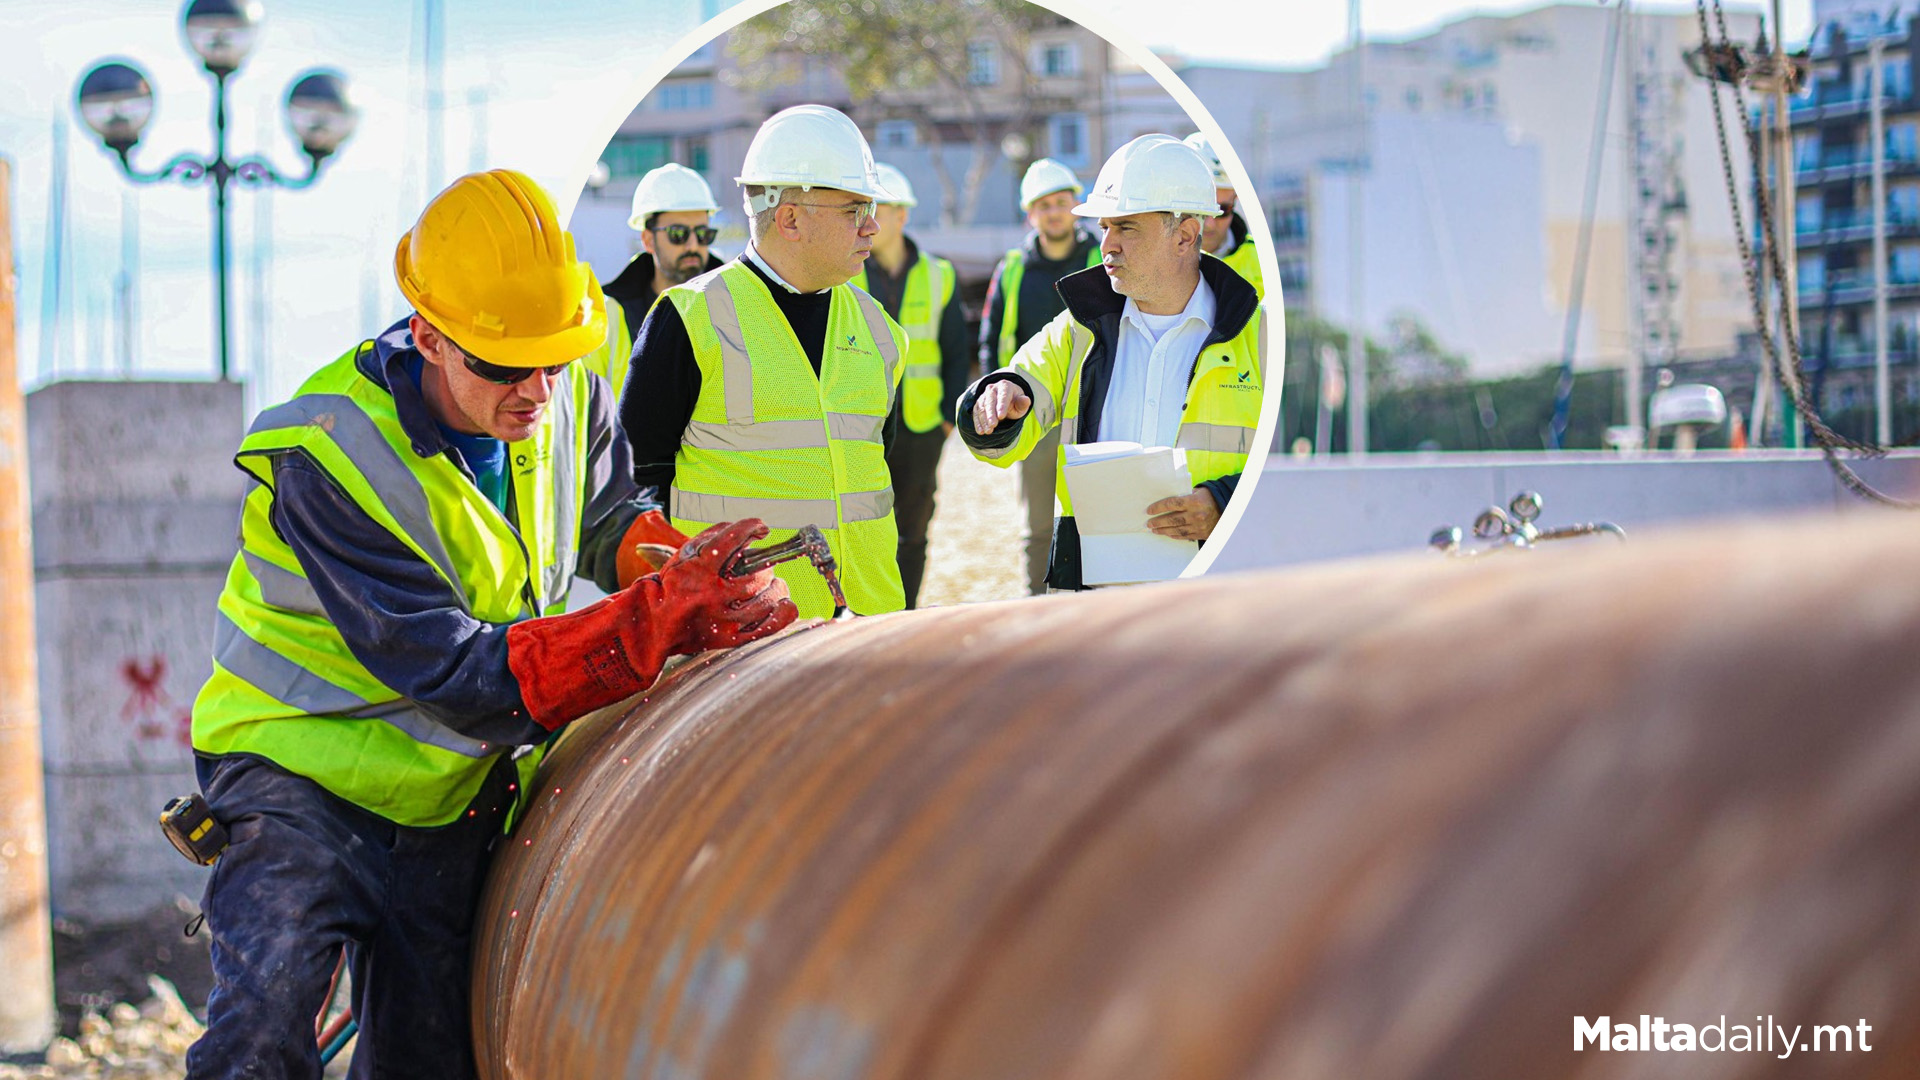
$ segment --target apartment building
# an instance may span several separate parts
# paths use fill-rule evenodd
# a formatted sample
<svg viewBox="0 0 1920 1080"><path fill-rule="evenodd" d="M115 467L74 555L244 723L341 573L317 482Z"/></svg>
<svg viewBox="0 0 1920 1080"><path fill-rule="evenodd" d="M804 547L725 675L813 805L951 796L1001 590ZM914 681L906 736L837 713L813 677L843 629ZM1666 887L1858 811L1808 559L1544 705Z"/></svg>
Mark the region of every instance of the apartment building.
<svg viewBox="0 0 1920 1080"><path fill-rule="evenodd" d="M1794 219L1803 360L1827 410L1837 412L1872 407L1878 334L1874 309L1877 289L1885 287L1887 350L1894 402L1910 406L1920 399L1920 211L1920 107L1913 90L1920 77L1920 50L1914 50L1915 14L1908 5L1833 4L1816 11L1823 18L1810 45L1810 90L1791 105L1796 191ZM1871 136L1875 107L1872 91L1876 54L1882 83L1878 110L1883 133L1879 166L1885 201L1878 215L1886 252L1883 281L1876 273L1873 255L1876 214L1872 192L1876 162Z"/></svg>

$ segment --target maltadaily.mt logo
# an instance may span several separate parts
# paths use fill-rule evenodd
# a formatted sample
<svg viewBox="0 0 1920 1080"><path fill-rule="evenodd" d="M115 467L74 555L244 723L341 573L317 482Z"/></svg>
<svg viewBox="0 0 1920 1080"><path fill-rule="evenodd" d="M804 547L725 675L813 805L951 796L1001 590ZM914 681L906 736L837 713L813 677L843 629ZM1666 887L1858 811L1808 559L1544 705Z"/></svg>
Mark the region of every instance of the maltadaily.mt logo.
<svg viewBox="0 0 1920 1080"><path fill-rule="evenodd" d="M1601 1016L1590 1022L1584 1017L1574 1017L1574 1051L1592 1050L1634 1052L1765 1052L1784 1059L1796 1051L1872 1051L1867 1038L1873 1027L1863 1019L1850 1025L1801 1025L1788 1030L1771 1016L1754 1016L1755 1024L1728 1024L1723 1014L1716 1023L1696 1026L1642 1014L1637 1023L1611 1022L1610 1016Z"/></svg>

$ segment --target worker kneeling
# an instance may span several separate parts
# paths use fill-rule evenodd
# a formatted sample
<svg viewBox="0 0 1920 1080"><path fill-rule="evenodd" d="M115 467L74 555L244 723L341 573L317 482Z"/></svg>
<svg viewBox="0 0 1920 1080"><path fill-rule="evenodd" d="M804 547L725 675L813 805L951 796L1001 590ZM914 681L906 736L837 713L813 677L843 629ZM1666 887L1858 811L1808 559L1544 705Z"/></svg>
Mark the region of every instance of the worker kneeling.
<svg viewBox="0 0 1920 1080"><path fill-rule="evenodd" d="M351 1076L473 1076L468 997L471 926L488 859L550 736L568 722L649 686L670 656L736 645L773 633L796 618L785 585L767 572L727 578L723 561L768 530L756 520L716 525L652 566L639 542L679 539L634 485L605 384L573 362L601 345L607 328L601 294L544 192L524 175L505 170L465 176L433 200L398 246L394 272L414 314L318 370L289 402L260 414L240 447L236 463L256 481L243 504L241 545L218 603L214 672L194 704L192 734L201 786L232 841L215 865L205 899L215 979L205 1036L188 1052L189 1077L320 1077L313 1025L342 948L346 949L359 1032ZM576 573L613 593L591 608L561 614Z"/></svg>
<svg viewBox="0 0 1920 1080"><path fill-rule="evenodd" d="M1189 474L1197 483L1190 494L1156 500L1143 508L1153 534L1198 542L1210 536L1239 480L1257 428L1264 383L1265 315L1254 287L1221 260L1202 255L1203 220L1220 214L1211 170L1194 149L1169 135L1150 134L1126 143L1104 164L1086 201L1072 209L1077 216L1097 218L1104 231L1101 265L1064 276L1056 286L1066 308L1016 352L1010 367L983 376L960 399L955 420L964 441L975 456L1003 467L1028 456L1054 426L1062 430L1055 498L1059 506L1047 579L1051 589L1083 589L1079 536L1064 475L1065 446L1102 440L1185 449Z"/></svg>

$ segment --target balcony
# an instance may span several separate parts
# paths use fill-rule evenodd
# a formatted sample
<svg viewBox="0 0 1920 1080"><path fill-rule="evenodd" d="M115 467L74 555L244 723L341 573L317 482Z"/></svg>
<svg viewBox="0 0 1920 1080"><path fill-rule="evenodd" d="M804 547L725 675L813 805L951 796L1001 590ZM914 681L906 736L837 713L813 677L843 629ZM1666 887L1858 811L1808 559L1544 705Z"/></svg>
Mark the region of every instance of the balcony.
<svg viewBox="0 0 1920 1080"><path fill-rule="evenodd" d="M1849 269L1829 272L1820 278L1800 277L1796 283L1800 307L1804 313L1824 305L1831 289L1832 303L1837 306L1847 306L1871 302L1875 291L1873 275L1869 271ZM1920 271L1905 268L1891 270L1887 280L1887 294L1890 301L1902 302L1920 299Z"/></svg>
<svg viewBox="0 0 1920 1080"><path fill-rule="evenodd" d="M1805 155L1796 158L1796 185L1801 186L1860 178L1870 175L1872 170L1872 154L1857 146L1847 146L1832 149L1817 156ZM1920 150L1911 145L1888 146L1883 159L1885 175L1904 175L1920 173Z"/></svg>
<svg viewBox="0 0 1920 1080"><path fill-rule="evenodd" d="M1797 217L1795 227L1797 245L1803 248L1831 245L1845 245L1871 241L1873 229L1872 215L1867 208L1825 210L1816 221ZM1920 237L1920 212L1890 206L1886 212L1885 225L1889 239Z"/></svg>
<svg viewBox="0 0 1920 1080"><path fill-rule="evenodd" d="M1792 99L1789 107L1791 123L1797 127L1821 121L1867 115L1871 98L1866 92L1855 92L1851 86L1816 81L1810 93ZM1891 113L1911 111L1915 106L1915 98L1910 88L1888 87L1882 98L1884 112Z"/></svg>

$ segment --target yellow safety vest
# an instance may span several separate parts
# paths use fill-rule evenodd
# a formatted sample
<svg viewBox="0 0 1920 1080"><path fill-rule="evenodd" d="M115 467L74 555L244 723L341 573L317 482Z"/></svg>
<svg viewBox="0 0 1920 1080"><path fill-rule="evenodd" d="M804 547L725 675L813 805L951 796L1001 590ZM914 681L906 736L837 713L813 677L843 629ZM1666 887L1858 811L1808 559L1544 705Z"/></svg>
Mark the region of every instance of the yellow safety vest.
<svg viewBox="0 0 1920 1080"><path fill-rule="evenodd" d="M902 423L913 433L927 433L952 418L942 414L944 387L939 332L945 309L952 298L957 279L950 261L922 252L909 270L903 288L898 322L907 335L906 367L901 392ZM868 282L865 265L851 283L865 292Z"/></svg>
<svg viewBox="0 0 1920 1080"><path fill-rule="evenodd" d="M1024 277L1025 253L1023 247L1007 251L1001 263L1000 290L1004 297L1002 323L998 340L997 365L1001 368L1008 366L1020 342L1014 340L1017 331L1020 288ZM1088 251L1086 266L1090 268L1101 264L1103 258L1097 244Z"/></svg>
<svg viewBox="0 0 1920 1080"><path fill-rule="evenodd" d="M1254 245L1250 237L1243 240L1222 260L1245 280L1254 287L1260 298L1264 301L1265 295L1263 277Z"/></svg>
<svg viewBox="0 0 1920 1080"><path fill-rule="evenodd" d="M607 337L601 347L581 360L583 366L606 379L611 386L613 407L617 410L629 372L631 347L628 338L628 325L622 305L609 295L605 299L607 319Z"/></svg>
<svg viewBox="0 0 1920 1080"><path fill-rule="evenodd" d="M1259 420L1265 377L1265 310L1262 306L1234 338L1204 347L1197 356L1175 444L1184 451L1193 484L1243 472ZM1025 457L1056 424L1062 431L1056 466L1056 498L1061 517L1073 514L1064 474L1065 448L1078 442L1082 368L1094 344L1094 332L1074 319L1070 310L1060 314L1016 353L1012 366L1033 389L1033 404L1014 443L998 449L974 449L974 455L1004 468Z"/></svg>
<svg viewBox="0 0 1920 1080"><path fill-rule="evenodd" d="M311 376L291 401L259 414L239 450L235 463L255 480L243 504L240 545L218 602L213 673L194 702L192 746L209 754L251 752L322 785L333 794L405 826L436 826L452 821L477 793L503 747L472 739L446 726L382 683L354 657L325 612L293 551L270 524L275 457L302 452L366 513L438 572L474 619L498 625L565 609L586 503L589 379L570 369L558 376L549 408L533 437L508 445L515 522L510 522L446 454L420 457L402 428L391 393L359 372L354 358L373 343L365 342ZM521 756L522 791L540 755Z"/></svg>
<svg viewBox="0 0 1920 1080"><path fill-rule="evenodd" d="M746 263L734 262L666 291L686 329L701 375L699 395L676 457L670 504L674 526L691 535L717 522L762 518L773 530L768 542L782 541L803 525L814 524L827 536L851 610L863 615L903 609L904 592L897 561L897 533L882 433L901 379L905 335L870 295L847 284L833 288L821 369L818 376L763 280ZM834 607L824 581L804 559L779 566L802 617L828 617Z"/></svg>

